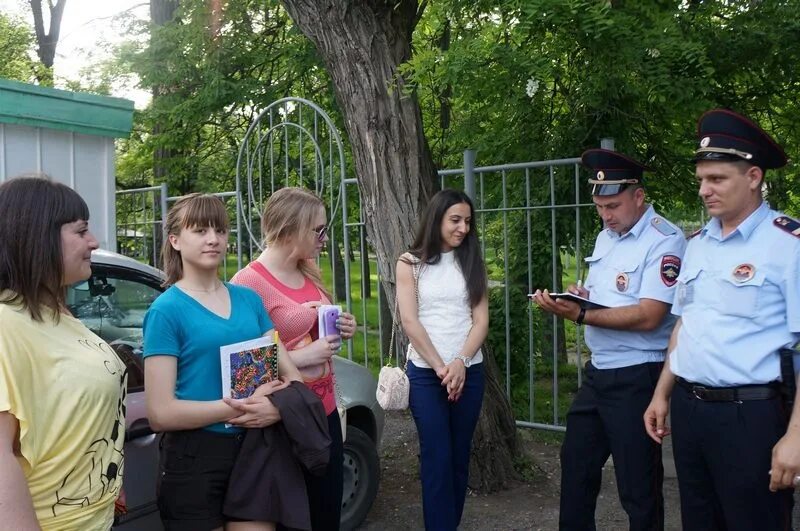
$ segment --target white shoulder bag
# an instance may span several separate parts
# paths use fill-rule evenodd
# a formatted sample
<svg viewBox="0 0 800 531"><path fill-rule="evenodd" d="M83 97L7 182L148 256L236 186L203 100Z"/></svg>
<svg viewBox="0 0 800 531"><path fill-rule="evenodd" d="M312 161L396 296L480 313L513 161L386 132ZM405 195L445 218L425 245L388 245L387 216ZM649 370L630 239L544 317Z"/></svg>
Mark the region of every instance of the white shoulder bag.
<svg viewBox="0 0 800 531"><path fill-rule="evenodd" d="M396 293L395 308L393 315L392 327L386 365L382 367L379 374L376 392L376 398L380 406L385 410L402 410L408 408L410 384L406 372L408 361L407 355L403 368L391 366L395 336L395 330L398 325L399 306ZM419 293L418 286L419 262L412 264L414 281L415 296L419 306Z"/></svg>

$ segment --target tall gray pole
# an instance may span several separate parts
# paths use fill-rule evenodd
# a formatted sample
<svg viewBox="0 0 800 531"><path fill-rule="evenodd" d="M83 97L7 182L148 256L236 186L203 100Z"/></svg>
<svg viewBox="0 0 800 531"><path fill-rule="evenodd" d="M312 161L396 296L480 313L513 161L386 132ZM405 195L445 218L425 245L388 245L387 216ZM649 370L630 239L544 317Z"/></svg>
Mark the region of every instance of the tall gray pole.
<svg viewBox="0 0 800 531"><path fill-rule="evenodd" d="M464 191L474 203L476 194L475 189L475 174L474 172L476 156L476 150L470 149L466 149L464 152Z"/></svg>

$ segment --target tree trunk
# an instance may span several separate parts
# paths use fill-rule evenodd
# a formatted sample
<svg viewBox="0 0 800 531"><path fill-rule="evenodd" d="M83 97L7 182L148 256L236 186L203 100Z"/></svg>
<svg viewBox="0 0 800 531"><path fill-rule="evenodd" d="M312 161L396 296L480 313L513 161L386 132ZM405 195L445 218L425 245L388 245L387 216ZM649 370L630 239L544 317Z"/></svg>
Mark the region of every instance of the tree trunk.
<svg viewBox="0 0 800 531"><path fill-rule="evenodd" d="M420 14L416 0L353 0L344 2L331 0L283 0L284 5L297 26L314 44L325 62L332 80L337 101L342 111L353 154L369 238L376 251L378 267L386 293L394 294L394 265L399 254L408 247L418 218L437 186L438 179L424 134L419 103L398 71L398 66L411 57L411 37ZM472 467L478 487L491 489L504 485L513 471L510 464L515 449L514 437L508 437L508 425L513 432L513 415L498 380L493 358L487 356L487 394L475 439L477 444ZM394 295L386 298L390 307L394 307Z"/></svg>
<svg viewBox="0 0 800 531"><path fill-rule="evenodd" d="M470 488L483 492L491 492L506 488L509 480L518 477L514 467L514 460L517 449L517 429L512 410L506 396L494 354L486 342L482 348L484 360L485 382L485 392L483 406L474 437L471 457L469 482Z"/></svg>
<svg viewBox="0 0 800 531"><path fill-rule="evenodd" d="M403 0L395 2L368 0L342 2L333 0L284 0L284 5L297 26L314 43L325 62L333 83L336 97L345 118L345 125L352 148L369 237L376 250L381 277L393 280L395 259L410 243L417 217L435 190L436 174L424 135L419 105L415 95L407 93L406 84L396 69L411 56L411 37L417 18L417 1Z"/></svg>
<svg viewBox="0 0 800 531"><path fill-rule="evenodd" d="M41 0L30 0L30 4L34 20L34 25L37 44L37 54L45 69L38 76L40 84L48 86L53 86L53 66L55 53L60 33L60 27L65 6L67 0L58 0L54 5L48 1L49 13L49 29L45 34L44 19Z"/></svg>
<svg viewBox="0 0 800 531"><path fill-rule="evenodd" d="M179 0L150 0L150 14L152 27L151 32L151 49L163 51L174 48L163 42L158 42L162 39L156 28L166 25L174 20L179 6ZM168 180L174 172L174 161L179 155L176 150L157 144L153 153L153 184L157 185ZM158 109L159 98L169 94L173 88L155 84L152 88L153 101L152 109ZM153 136L157 137L160 135L169 134L169 127L164 124L162 120L156 118L153 128ZM186 192L184 190L180 190L181 195ZM177 54L177 50L172 50ZM157 61L158 57L153 59Z"/></svg>

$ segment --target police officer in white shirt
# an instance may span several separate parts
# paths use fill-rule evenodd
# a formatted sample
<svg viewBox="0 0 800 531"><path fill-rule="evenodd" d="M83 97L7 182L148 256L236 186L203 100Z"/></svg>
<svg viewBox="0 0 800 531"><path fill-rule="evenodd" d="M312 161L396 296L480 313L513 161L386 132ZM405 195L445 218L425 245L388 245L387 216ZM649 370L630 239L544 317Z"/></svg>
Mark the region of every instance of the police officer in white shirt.
<svg viewBox="0 0 800 531"><path fill-rule="evenodd" d="M628 516L630 530L661 530L664 524L662 487L663 473L660 447L641 430L641 418L650 401L661 370L674 319L669 313L686 243L682 231L657 213L645 200L642 177L646 168L634 160L613 151L592 148L582 155L582 163L590 169L593 200L605 227L597 236L593 254L586 259L589 269L585 287L570 286L569 290L608 308L588 309L561 298L553 299L547 290L535 292L534 301L544 310L585 326L585 340L593 355L585 367L585 376L567 416L567 430L561 452L562 474L561 485L560 530L595 530L594 515L603 467L610 454L613 458L620 500Z"/></svg>
<svg viewBox="0 0 800 531"><path fill-rule="evenodd" d="M716 109L701 116L698 126L699 145L694 159L699 193L712 219L689 241L672 312L680 317L671 336L669 358L644 419L646 432L657 442L671 432L664 420L671 406L671 429L681 502L682 522L684 530L782 530L791 528L793 497L790 488L800 480L800 413L787 411L781 395L780 349L794 345L800 334L800 223L770 209L761 196L765 170L785 166L787 159L781 147L763 130L747 118L727 110ZM791 412L792 418L787 433L787 418ZM790 367L786 378L794 378Z"/></svg>

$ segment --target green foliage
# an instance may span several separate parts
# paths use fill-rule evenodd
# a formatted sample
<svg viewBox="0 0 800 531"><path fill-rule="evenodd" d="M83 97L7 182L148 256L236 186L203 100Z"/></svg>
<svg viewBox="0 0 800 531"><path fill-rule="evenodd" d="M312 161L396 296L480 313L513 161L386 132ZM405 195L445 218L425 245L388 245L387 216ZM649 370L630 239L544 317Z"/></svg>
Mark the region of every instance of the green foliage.
<svg viewBox="0 0 800 531"><path fill-rule="evenodd" d="M33 59L35 52L34 48L35 42L33 31L23 20L0 13L0 78L4 78L24 82L33 82L40 71L45 69L37 60Z"/></svg>
<svg viewBox="0 0 800 531"><path fill-rule="evenodd" d="M228 191L235 188L235 172L238 144L258 112L277 99L291 95L301 95L327 106L333 95L329 92L327 73L321 68L312 45L293 27L288 16L277 1L249 1L225 3L222 13L211 13L210 3L200 0L183 0L174 21L158 28L135 21L130 24L131 40L118 51L116 61L138 76L142 87L152 88L157 95L149 108L136 116L135 133L123 148L118 174L122 185L131 187L153 182L152 157L155 152L172 154L163 163L171 193L185 193L189 191Z"/></svg>
<svg viewBox="0 0 800 531"><path fill-rule="evenodd" d="M800 56L798 1L744 3L724 1L690 2L664 1L632 2L600 2L592 0L503 0L489 4L453 0L429 6L415 34L415 55L402 71L414 84L425 113L426 132L440 165L453 166L460 164L460 150L468 146L478 150L480 164L573 157L588 147L598 147L601 137L614 137L617 149L649 162L655 173L648 190L657 205L667 210L680 204L697 204L688 158L694 146L695 121L703 111L716 106L729 106L757 118L790 148L798 143L795 66ZM788 192L775 192L771 199L792 211ZM438 115L446 108L451 118L443 131ZM789 169L780 176L793 183L797 173Z"/></svg>
<svg viewBox="0 0 800 531"><path fill-rule="evenodd" d="M439 168L461 167L464 148L477 149L479 165L574 157L608 137L616 139L616 149L648 163L654 171L646 175L648 195L657 208L675 221L699 222L701 210L689 160L696 143L695 124L702 111L718 106L729 107L754 117L786 147L790 159L797 159L800 136L798 101L800 50L800 0L735 2L730 0L610 0L442 0L428 3L413 35L413 57L400 69L407 88L420 102L427 139ZM95 76L93 84L102 91L127 71L137 74L142 86L158 93L150 108L136 114L134 134L120 145L117 174L121 188L157 184L153 168L154 154L160 154L171 193L232 190L238 146L255 113L281 97L292 95L310 98L329 112L344 132L328 77L312 46L296 29L277 0L224 2L221 13L212 13L204 0L181 0L176 20L160 28L130 19L127 32L132 39L117 50L115 64ZM548 169L485 175L480 183L485 211L477 219L492 284L490 341L504 370L510 368L513 405L519 417L553 415L549 387L539 379L554 367L550 354L555 337L560 375L569 382L559 386L558 417L578 379L575 367L566 361L575 341L575 329L529 308L525 293L538 287L561 289L577 272L564 264L564 256L581 258L590 253L599 224L591 208L562 208L551 214L548 204L590 204L585 173L570 165L554 169L552 191ZM769 202L791 214L800 214L800 187L796 166L766 175ZM489 211L503 207L536 209L505 214ZM531 407L530 368L536 376ZM351 201L349 219L357 219L356 204ZM300 155L294 151L282 154L294 162ZM447 185L461 186L456 177Z"/></svg>
<svg viewBox="0 0 800 531"><path fill-rule="evenodd" d="M500 0L492 3L451 0L430 4L414 34L414 56L401 70L421 102L427 135L438 163L445 167L461 167L461 152L466 146L478 150L478 165L574 157L587 148L599 147L601 137L615 138L616 149L648 163L654 171L646 175L648 195L657 208L677 221L698 222L701 210L689 160L696 144L695 124L702 111L719 106L730 107L754 117L783 143L791 159L799 144L797 106L800 3L796 1L740 3L725 0L695 1ZM509 294L496 290L492 293L490 341L502 363L508 350L512 376L512 402L517 414L529 412L527 370L552 350L554 334L563 365L574 340L574 330L536 312L531 317L525 309L525 287L562 288L562 249L585 257L590 251L599 225L591 207L580 212L581 241L575 243L576 218L574 209L559 209L553 217L545 209L532 212L530 229L522 215L485 213L480 221L491 278L510 285ZM590 203L582 172L577 199L570 167L555 177L552 199L548 174L531 171L529 193L521 184L528 176L517 172L485 176L481 184L486 208L513 207L541 207L549 204ZM797 169L793 167L767 175L768 197L773 205L791 212L800 211ZM537 415L542 413L537 389L533 396ZM554 235L557 249L554 257L550 242ZM528 346L529 325L535 341ZM511 331L506 345L506 329Z"/></svg>

